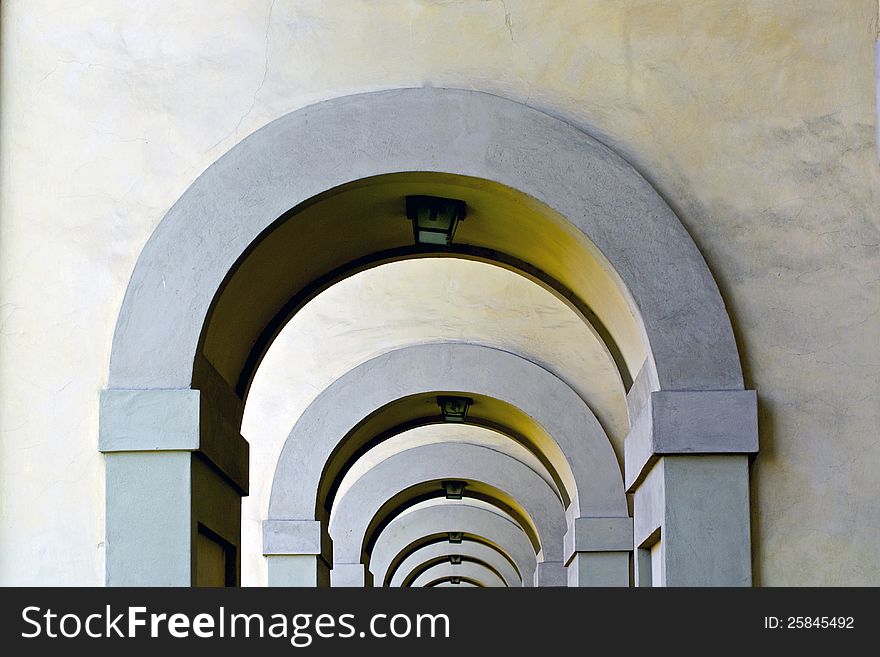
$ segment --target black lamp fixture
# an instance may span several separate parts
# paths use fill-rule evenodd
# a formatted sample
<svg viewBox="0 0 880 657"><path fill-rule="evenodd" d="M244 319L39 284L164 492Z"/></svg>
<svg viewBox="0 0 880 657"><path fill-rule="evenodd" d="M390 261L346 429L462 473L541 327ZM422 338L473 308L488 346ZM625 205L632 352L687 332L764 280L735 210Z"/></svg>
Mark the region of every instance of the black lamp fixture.
<svg viewBox="0 0 880 657"><path fill-rule="evenodd" d="M449 560L451 565L459 565L462 563L462 559L461 555L450 555Z"/></svg>
<svg viewBox="0 0 880 657"><path fill-rule="evenodd" d="M457 576L451 576L449 582L450 580L450 584L457 585L461 584L461 578Z"/></svg>
<svg viewBox="0 0 880 657"><path fill-rule="evenodd" d="M442 481L442 487L445 492L445 496L447 500L462 500L466 485L465 481L449 480L446 481Z"/></svg>
<svg viewBox="0 0 880 657"><path fill-rule="evenodd" d="M464 219L466 214L466 205L464 201L432 196L406 196L406 215L413 225L413 233L416 244L424 244L450 246L458 223Z"/></svg>
<svg viewBox="0 0 880 657"><path fill-rule="evenodd" d="M456 396L437 396L437 402L445 421L461 423L465 421L469 408L473 405L474 400L468 397Z"/></svg>
<svg viewBox="0 0 880 657"><path fill-rule="evenodd" d="M458 544L462 543L463 537L462 532L448 532L448 539L449 543L454 544Z"/></svg>

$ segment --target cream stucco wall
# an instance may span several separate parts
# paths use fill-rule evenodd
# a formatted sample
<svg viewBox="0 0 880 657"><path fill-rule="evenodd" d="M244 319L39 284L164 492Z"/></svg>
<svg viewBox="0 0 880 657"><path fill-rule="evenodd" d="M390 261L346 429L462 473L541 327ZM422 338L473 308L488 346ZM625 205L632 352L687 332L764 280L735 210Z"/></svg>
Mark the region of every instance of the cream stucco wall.
<svg viewBox="0 0 880 657"><path fill-rule="evenodd" d="M880 505L876 504L880 404L878 400L880 168L877 164L874 50L878 9L875 0L776 2L771 0L650 2L637 0L375 0L80 2L74 6L52 0L11 0L3 4L0 85L0 406L0 581L4 584L100 584L103 579L103 464L97 449L97 394L106 381L111 336L126 284L140 250L166 210L200 172L238 141L272 119L317 100L373 89L428 85L476 89L506 96L563 117L602 139L637 166L675 209L708 260L733 318L748 386L759 390L762 451L752 469L754 578L758 584L880 584L876 555L880 534Z"/></svg>

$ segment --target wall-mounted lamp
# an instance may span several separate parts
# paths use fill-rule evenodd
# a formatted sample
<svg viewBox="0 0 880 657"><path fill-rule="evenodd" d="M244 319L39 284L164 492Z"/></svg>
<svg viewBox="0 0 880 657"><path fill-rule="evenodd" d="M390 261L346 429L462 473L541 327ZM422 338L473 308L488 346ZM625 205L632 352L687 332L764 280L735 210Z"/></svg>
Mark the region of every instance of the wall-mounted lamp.
<svg viewBox="0 0 880 657"><path fill-rule="evenodd" d="M456 422L460 423L465 421L469 408L473 405L474 400L468 397L452 396L437 396L437 402L445 422Z"/></svg>
<svg viewBox="0 0 880 657"><path fill-rule="evenodd" d="M442 481L441 485L445 493L446 500L462 500L463 495L466 484L464 481L448 480L450 481Z"/></svg>
<svg viewBox="0 0 880 657"><path fill-rule="evenodd" d="M461 532L448 532L448 539L449 543L454 544L458 544L462 543L463 536Z"/></svg>
<svg viewBox="0 0 880 657"><path fill-rule="evenodd" d="M464 201L439 197L427 196L406 196L406 215L413 225L413 233L416 244L450 245L459 222L465 218L466 210L466 205Z"/></svg>
<svg viewBox="0 0 880 657"><path fill-rule="evenodd" d="M449 560L451 565L459 565L462 563L462 559L461 555L450 555Z"/></svg>
<svg viewBox="0 0 880 657"><path fill-rule="evenodd" d="M461 582L461 578L456 576L451 576L449 582L454 585L459 585Z"/></svg>

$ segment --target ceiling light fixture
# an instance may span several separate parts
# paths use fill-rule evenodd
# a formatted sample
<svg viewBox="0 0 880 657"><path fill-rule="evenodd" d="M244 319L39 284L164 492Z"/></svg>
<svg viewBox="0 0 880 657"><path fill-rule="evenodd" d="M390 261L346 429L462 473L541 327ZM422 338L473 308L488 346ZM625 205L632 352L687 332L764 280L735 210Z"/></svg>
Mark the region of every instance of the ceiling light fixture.
<svg viewBox="0 0 880 657"><path fill-rule="evenodd" d="M446 500L462 500L466 485L465 481L449 480L446 481L442 481L441 485L445 493Z"/></svg>
<svg viewBox="0 0 880 657"><path fill-rule="evenodd" d="M437 402L444 419L444 421L461 423L465 421L470 407L474 404L474 400L468 397L458 396L437 396Z"/></svg>
<svg viewBox="0 0 880 657"><path fill-rule="evenodd" d="M466 216L466 205L464 201L432 196L406 196L406 216L412 222L414 237L416 244L424 244L450 246L458 224Z"/></svg>

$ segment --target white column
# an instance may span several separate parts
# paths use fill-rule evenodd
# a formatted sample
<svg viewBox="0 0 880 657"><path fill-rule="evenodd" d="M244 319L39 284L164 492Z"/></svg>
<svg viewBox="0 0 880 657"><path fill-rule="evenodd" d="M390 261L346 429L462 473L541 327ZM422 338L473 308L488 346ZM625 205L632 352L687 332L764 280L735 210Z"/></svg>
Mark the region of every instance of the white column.
<svg viewBox="0 0 880 657"><path fill-rule="evenodd" d="M268 586L291 587L326 587L330 585L329 566L332 561L332 543L321 522L316 520L290 520L268 519L263 522L263 552L268 561Z"/></svg>
<svg viewBox="0 0 880 657"><path fill-rule="evenodd" d="M534 576L534 585L537 587L565 587L567 584L567 579L565 565L560 561L538 561Z"/></svg>
<svg viewBox="0 0 880 657"><path fill-rule="evenodd" d="M190 586L192 582L192 524L190 476L192 453L188 451L107 452L105 463L105 582L107 586Z"/></svg>
<svg viewBox="0 0 880 657"><path fill-rule="evenodd" d="M356 587L361 588L367 586L372 586L372 578L363 563L334 563L331 572L331 587Z"/></svg>
<svg viewBox="0 0 880 657"><path fill-rule="evenodd" d="M748 458L758 450L756 397L753 391L664 392L652 392L626 440L626 486L634 495L634 546L637 550L635 573L637 586L751 586L750 508Z"/></svg>
<svg viewBox="0 0 880 657"><path fill-rule="evenodd" d="M633 521L630 517L610 518L597 518L581 517L573 520L565 537L565 555L567 574L568 587L629 587L629 565L633 542Z"/></svg>
<svg viewBox="0 0 880 657"><path fill-rule="evenodd" d="M190 586L192 582L192 502L191 469L192 452L199 446L199 393L191 390L145 391L107 390L101 396L99 448L105 455L105 553L106 585L111 586Z"/></svg>
<svg viewBox="0 0 880 657"><path fill-rule="evenodd" d="M244 439L217 414L205 408L199 391L190 389L172 390L114 390L103 390L100 403L99 450L105 454L105 564L107 586L190 586L197 583L197 557L194 545L200 528L209 530L237 551L240 545L240 497L247 493L248 449Z"/></svg>

